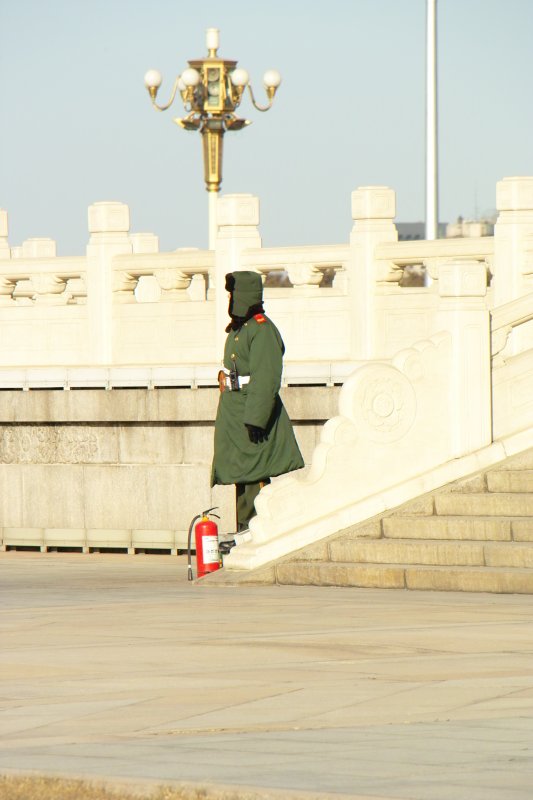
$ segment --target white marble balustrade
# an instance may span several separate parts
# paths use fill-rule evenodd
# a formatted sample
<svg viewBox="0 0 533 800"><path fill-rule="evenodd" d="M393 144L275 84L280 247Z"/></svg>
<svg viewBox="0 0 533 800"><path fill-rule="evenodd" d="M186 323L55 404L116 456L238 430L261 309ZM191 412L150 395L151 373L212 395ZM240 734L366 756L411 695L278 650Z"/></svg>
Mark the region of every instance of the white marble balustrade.
<svg viewBox="0 0 533 800"><path fill-rule="evenodd" d="M89 240L85 257L57 257L55 241L46 238L30 239L19 246L9 246L7 213L0 210L0 320L4 334L0 343L0 368L86 365L97 367L197 365L216 364L220 359L227 316L227 298L224 289L225 273L236 270L256 270L264 276L266 309L283 333L287 349L286 364L355 363L372 358L390 358L400 348L434 334L438 320L440 271L447 263L482 263L487 276L486 309L494 306L494 291L508 302L531 292L532 252L530 246L533 211L529 178L512 178L497 184L501 216L493 237L399 242L394 220L396 212L395 192L387 187L362 187L352 193L353 228L345 244L263 248L259 228L259 199L250 195L225 195L218 200L219 233L214 251L187 248L160 253L157 235L130 231L129 208L122 203L98 202L89 208ZM524 325L519 334L510 336L506 346L516 352L529 341ZM424 276L424 285L411 286L403 279L410 269ZM518 277L512 274L511 256L521 263Z"/></svg>

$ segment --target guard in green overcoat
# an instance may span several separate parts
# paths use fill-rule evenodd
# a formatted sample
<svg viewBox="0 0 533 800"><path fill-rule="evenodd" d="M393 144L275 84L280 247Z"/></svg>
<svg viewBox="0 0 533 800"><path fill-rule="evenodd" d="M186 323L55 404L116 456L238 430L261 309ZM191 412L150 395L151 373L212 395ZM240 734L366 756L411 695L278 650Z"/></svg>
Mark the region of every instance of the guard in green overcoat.
<svg viewBox="0 0 533 800"><path fill-rule="evenodd" d="M214 454L211 484L236 484L237 531L248 528L249 521L255 514L254 501L262 486L270 482L270 478L302 468L304 464L288 415L279 396L284 348L281 336L275 325L263 312L262 299L262 280L260 274L250 271L239 271L226 275L226 290L230 293L229 314L232 320L226 329L228 334L224 352L224 369L219 373L220 397L215 425Z"/></svg>

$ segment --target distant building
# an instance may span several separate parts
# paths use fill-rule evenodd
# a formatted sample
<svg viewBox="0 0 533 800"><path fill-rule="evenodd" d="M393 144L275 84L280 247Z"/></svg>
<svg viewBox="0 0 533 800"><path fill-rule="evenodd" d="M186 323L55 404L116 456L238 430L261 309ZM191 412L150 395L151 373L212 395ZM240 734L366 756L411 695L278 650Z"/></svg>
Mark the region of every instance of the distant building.
<svg viewBox="0 0 533 800"><path fill-rule="evenodd" d="M400 241L417 240L425 240L425 222L399 222L395 224L398 231L398 236ZM443 239L446 235L447 223L439 223L438 228L438 237Z"/></svg>
<svg viewBox="0 0 533 800"><path fill-rule="evenodd" d="M488 219L468 220L460 216L455 223L439 223L438 228L438 238L471 238L489 236L494 236L494 219ZM395 224L398 231L398 237L400 241L417 240L425 240L425 222L400 222Z"/></svg>
<svg viewBox="0 0 533 800"><path fill-rule="evenodd" d="M421 222L414 222L412 223L396 223L396 227L398 232L398 237L400 241L411 240L420 240L425 238L425 225Z"/></svg>
<svg viewBox="0 0 533 800"><path fill-rule="evenodd" d="M469 220L459 216L455 223L447 223L445 237L448 238L468 238L490 236L494 236L494 221L489 219Z"/></svg>

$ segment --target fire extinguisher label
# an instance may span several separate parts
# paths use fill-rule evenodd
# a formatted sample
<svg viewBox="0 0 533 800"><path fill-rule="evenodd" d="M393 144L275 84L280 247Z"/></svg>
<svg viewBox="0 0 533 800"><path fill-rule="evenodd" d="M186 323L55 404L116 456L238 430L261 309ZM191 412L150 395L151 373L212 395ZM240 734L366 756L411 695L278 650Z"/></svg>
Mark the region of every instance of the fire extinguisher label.
<svg viewBox="0 0 533 800"><path fill-rule="evenodd" d="M202 546L203 564L219 563L219 555L218 540L217 536L204 536L202 539Z"/></svg>

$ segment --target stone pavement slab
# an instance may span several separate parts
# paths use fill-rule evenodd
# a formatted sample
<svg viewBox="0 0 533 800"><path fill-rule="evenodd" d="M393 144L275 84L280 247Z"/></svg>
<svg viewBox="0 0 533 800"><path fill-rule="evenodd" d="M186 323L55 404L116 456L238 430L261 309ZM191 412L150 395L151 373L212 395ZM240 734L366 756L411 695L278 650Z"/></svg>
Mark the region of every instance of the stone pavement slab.
<svg viewBox="0 0 533 800"><path fill-rule="evenodd" d="M127 781L140 784L183 782L248 787L269 791L417 800L530 800L533 794L533 597L282 586L205 587L187 582L185 561L182 557L8 552L0 555L0 772L26 771Z"/></svg>

